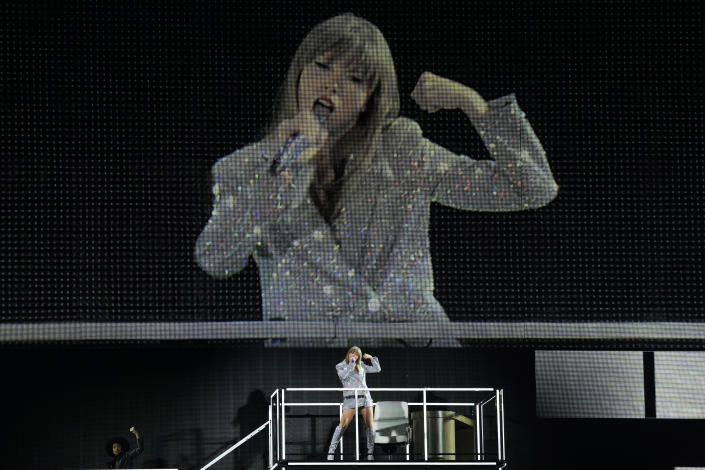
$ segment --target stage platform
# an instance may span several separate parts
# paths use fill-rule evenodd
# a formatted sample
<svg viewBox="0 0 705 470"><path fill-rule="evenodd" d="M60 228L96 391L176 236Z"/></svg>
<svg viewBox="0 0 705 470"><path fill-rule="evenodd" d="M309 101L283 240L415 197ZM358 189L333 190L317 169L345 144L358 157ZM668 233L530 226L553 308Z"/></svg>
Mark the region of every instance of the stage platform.
<svg viewBox="0 0 705 470"><path fill-rule="evenodd" d="M218 469L219 461L260 433L267 437L267 469L272 470L279 468L323 468L338 469L361 468L411 469L422 468L473 468L496 469L506 467L504 412L504 393L502 389L487 387L468 387L464 388L291 388L277 389L271 394L267 421L238 442L222 452L199 470ZM365 449L360 446L365 439L357 410L348 431L339 442L333 461L325 459L327 454L311 450L324 448L328 453L328 435L322 441L316 437L315 427L301 422L300 417L308 424L319 415L330 421L330 408L336 409L341 417L343 410L339 395L346 392L358 397L372 391L379 395L392 395L396 399L376 401L374 407L375 435L374 460L368 460ZM448 401L428 400L441 395L447 396ZM419 397L410 400L403 397Z"/></svg>

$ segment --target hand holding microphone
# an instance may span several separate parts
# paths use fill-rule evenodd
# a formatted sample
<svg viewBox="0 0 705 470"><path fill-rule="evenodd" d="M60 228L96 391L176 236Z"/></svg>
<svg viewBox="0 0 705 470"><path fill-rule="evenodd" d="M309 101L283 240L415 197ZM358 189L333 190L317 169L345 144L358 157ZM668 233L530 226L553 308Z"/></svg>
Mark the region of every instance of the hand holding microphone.
<svg viewBox="0 0 705 470"><path fill-rule="evenodd" d="M272 174L276 175L284 171L296 161L308 162L315 156L327 140L328 134L326 127L328 114L316 106L313 110L303 111L293 118L281 122L276 132L278 140L283 143L280 152L273 162L270 169Z"/></svg>

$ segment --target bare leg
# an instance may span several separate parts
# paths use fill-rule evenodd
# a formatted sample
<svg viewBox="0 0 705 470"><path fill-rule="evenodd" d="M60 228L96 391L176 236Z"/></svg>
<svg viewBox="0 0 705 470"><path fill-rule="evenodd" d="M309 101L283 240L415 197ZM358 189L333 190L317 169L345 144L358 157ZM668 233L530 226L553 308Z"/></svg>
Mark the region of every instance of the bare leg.
<svg viewBox="0 0 705 470"><path fill-rule="evenodd" d="M347 427L348 427L353 418L355 413L355 409L348 409L343 411L339 425L336 428L328 450L327 460L333 460L334 458L335 451L340 440Z"/></svg>

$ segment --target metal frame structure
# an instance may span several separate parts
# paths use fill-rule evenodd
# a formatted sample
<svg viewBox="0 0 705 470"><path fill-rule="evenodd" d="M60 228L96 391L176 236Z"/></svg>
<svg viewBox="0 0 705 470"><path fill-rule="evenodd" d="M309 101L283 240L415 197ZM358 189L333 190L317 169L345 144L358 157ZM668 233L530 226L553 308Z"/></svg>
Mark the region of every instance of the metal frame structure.
<svg viewBox="0 0 705 470"><path fill-rule="evenodd" d="M504 468L506 463L503 390L492 388L372 388L362 389L340 388L288 388L275 390L270 396L268 420L247 436L220 454L199 470L206 470L266 428L268 432L268 469L273 470L278 467L311 466L427 466L452 467L463 466L493 468ZM340 442L340 461L287 461L286 430L286 410L293 407L324 406L338 407L340 416L342 412L342 404L338 402L295 402L286 400L287 395L308 392L354 392L356 407L355 419L355 460L345 461L343 457L343 441ZM410 460L407 445L406 461L360 461L357 401L357 396L368 391L385 392L420 392L423 398L422 402L408 402L408 406L420 406L423 410L423 460ZM496 417L497 445L496 452L497 460L457 461L441 461L429 460L428 439L427 406L450 406L475 407L475 442L477 457L485 455L485 406L494 402ZM453 392L486 393L487 397L478 402L427 402L427 392Z"/></svg>
<svg viewBox="0 0 705 470"><path fill-rule="evenodd" d="M400 465L423 466L481 466L497 468L504 468L506 460L504 418L503 390L492 388L372 388L362 389L340 388L288 388L275 391L270 398L270 408L277 407L277 416L282 418L276 424L281 430L282 439L277 441L277 463L270 457L269 470L273 469L278 464L290 466L343 465L368 466ZM368 391L383 392L420 392L423 398L423 402L408 402L409 406L422 406L424 416L423 423L424 449L422 461L410 461L408 451L405 461L382 462L361 461L359 453L359 432L358 427L359 415L356 405L355 422L355 460L345 461L342 454L342 438L340 460L320 462L303 461L299 462L286 459L286 424L285 407L336 406L342 415L342 405L338 402L318 402L314 401L296 402L286 402L283 398L288 394L312 392L353 392L357 406L357 397ZM497 439L496 460L458 461L440 461L429 460L427 408L431 406L457 406L474 407L476 418L476 433L475 444L478 455L485 454L485 439L484 424L485 406L494 401L496 414ZM478 402L446 402L436 403L427 401L427 392L477 392L489 394L486 398ZM274 398L280 393L283 401L275 403Z"/></svg>

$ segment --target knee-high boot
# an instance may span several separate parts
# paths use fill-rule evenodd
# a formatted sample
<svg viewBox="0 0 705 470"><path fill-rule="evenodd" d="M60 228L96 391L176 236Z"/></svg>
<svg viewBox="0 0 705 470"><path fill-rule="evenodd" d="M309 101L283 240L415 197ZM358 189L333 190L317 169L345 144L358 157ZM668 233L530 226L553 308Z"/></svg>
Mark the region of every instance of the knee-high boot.
<svg viewBox="0 0 705 470"><path fill-rule="evenodd" d="M336 428L329 447L327 458L327 460L333 460L334 458L335 451L340 440L342 436L346 429L338 425Z"/></svg>
<svg viewBox="0 0 705 470"><path fill-rule="evenodd" d="M375 427L370 427L372 428L367 428L366 432L367 444L367 456L368 460L374 460L375 433Z"/></svg>

